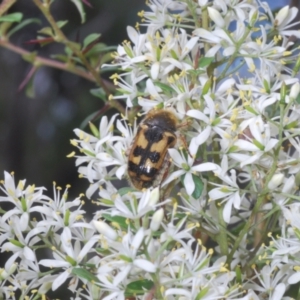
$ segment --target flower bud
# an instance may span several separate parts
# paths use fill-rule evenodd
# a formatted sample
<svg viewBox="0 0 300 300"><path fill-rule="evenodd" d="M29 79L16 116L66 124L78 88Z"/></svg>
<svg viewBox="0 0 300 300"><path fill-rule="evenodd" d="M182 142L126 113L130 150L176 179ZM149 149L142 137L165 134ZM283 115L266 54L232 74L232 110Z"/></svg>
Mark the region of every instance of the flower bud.
<svg viewBox="0 0 300 300"><path fill-rule="evenodd" d="M52 287L52 282L46 282L44 283L39 287L38 292L40 295L45 295Z"/></svg>
<svg viewBox="0 0 300 300"><path fill-rule="evenodd" d="M2 280L6 280L9 276L9 274L4 270L6 269L0 269L0 283Z"/></svg>
<svg viewBox="0 0 300 300"><path fill-rule="evenodd" d="M109 239L114 240L116 240L118 236L115 230L111 228L108 224L102 221L100 221L92 220L93 224L97 231L105 236Z"/></svg>
<svg viewBox="0 0 300 300"><path fill-rule="evenodd" d="M159 187L157 187L153 189L150 194L149 205L156 205L159 200L159 195L160 197L159 191Z"/></svg>
<svg viewBox="0 0 300 300"><path fill-rule="evenodd" d="M288 15L289 11L289 7L288 5L286 6L279 10L279 11L275 19L275 26L280 26L284 20L285 20Z"/></svg>
<svg viewBox="0 0 300 300"><path fill-rule="evenodd" d="M276 174L275 173L271 179L268 184L268 188L271 190L273 190L279 186L283 181L284 179L284 175L280 173Z"/></svg>
<svg viewBox="0 0 300 300"><path fill-rule="evenodd" d="M249 21L250 26L254 26L257 21L259 14L257 9L252 9L249 14L250 23Z"/></svg>
<svg viewBox="0 0 300 300"><path fill-rule="evenodd" d="M298 97L300 90L300 86L299 82L297 82L291 87L290 94L291 95L289 95L291 99L292 100L296 99Z"/></svg>
<svg viewBox="0 0 300 300"><path fill-rule="evenodd" d="M158 230L162 221L164 215L164 211L163 208L160 208L160 209L156 211L153 215L150 226L151 231L153 231L153 232Z"/></svg>
<svg viewBox="0 0 300 300"><path fill-rule="evenodd" d="M209 16L214 23L219 27L221 27L221 28L225 26L225 22L222 16L216 9L209 7L207 7Z"/></svg>

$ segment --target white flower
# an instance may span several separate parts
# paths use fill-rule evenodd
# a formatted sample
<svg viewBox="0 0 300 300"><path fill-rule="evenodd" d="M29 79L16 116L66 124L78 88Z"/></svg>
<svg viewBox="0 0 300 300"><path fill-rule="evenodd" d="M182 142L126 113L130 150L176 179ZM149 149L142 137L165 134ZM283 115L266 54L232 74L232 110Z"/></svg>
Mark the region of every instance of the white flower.
<svg viewBox="0 0 300 300"><path fill-rule="evenodd" d="M222 139L227 135L224 129L232 126L231 121L226 118L226 115L230 114L230 110L225 114L221 116L217 116L215 105L214 101L207 95L205 95L204 98L207 106L203 112L196 110L188 110L187 115L201 121L205 124L205 129L196 137L196 141L199 146L204 143L208 137L212 138L212 132L217 133Z"/></svg>
<svg viewBox="0 0 300 300"><path fill-rule="evenodd" d="M247 153L244 157L241 157L241 167L250 164L257 162L257 160L259 164L259 159L265 154L273 150L278 143L278 139L271 137L271 131L269 125L264 123L261 117L258 117L248 120L240 126L242 129L248 126L250 131L250 135L246 132L244 135L244 139L239 139L233 144L241 150ZM266 161L266 166L270 164ZM238 156L235 157L238 159Z"/></svg>
<svg viewBox="0 0 300 300"><path fill-rule="evenodd" d="M225 26L225 22L223 18L219 12L215 9L211 7L207 7L208 13L210 17L215 23L218 27L222 27L221 28Z"/></svg>
<svg viewBox="0 0 300 300"><path fill-rule="evenodd" d="M76 266L79 266L81 261L86 258L86 256L91 249L97 241L98 237L96 236L91 239L81 248L80 241L76 240L73 247L72 240L72 234L69 228L65 227L63 231L61 238L62 252L53 252L54 259L43 259L39 261L39 264L50 268L61 268L65 270L58 275L52 284L52 290L56 290L60 286L70 277L74 277L74 282L72 283L74 290L78 284L78 277L72 275L72 268L76 268Z"/></svg>
<svg viewBox="0 0 300 300"><path fill-rule="evenodd" d="M162 220L164 216L164 212L163 208L161 208L157 210L153 215L150 226L150 229L154 232L158 230L161 224Z"/></svg>
<svg viewBox="0 0 300 300"><path fill-rule="evenodd" d="M163 182L162 186L164 186L183 175L184 175L184 180L183 178L184 186L188 194L190 195L194 192L195 184L193 178L193 174L195 175L199 172L203 172L212 171L217 169L217 165L210 163L205 163L194 165L195 157L198 147L194 138L189 145L189 153L187 157L181 152L175 149L170 149L168 150L173 162L180 169L174 172Z"/></svg>
<svg viewBox="0 0 300 300"><path fill-rule="evenodd" d="M252 283L247 284L246 287L270 296L270 299L274 300L278 300L282 299L282 297L286 290L287 284L287 278L289 266L271 266L265 265L259 273L254 269L256 276L252 279ZM254 283L255 279L258 283Z"/></svg>
<svg viewBox="0 0 300 300"><path fill-rule="evenodd" d="M234 169L229 170L228 161L228 157L224 154L222 161L221 166L214 172L216 177L217 176L225 183L221 184L210 183L218 187L209 191L209 196L211 200L222 200L221 203L225 203L223 211L223 217L226 223L230 222L232 207L233 205L236 209L240 209L241 203L244 197L245 193L241 192L239 187L237 183L237 179L236 172Z"/></svg>
<svg viewBox="0 0 300 300"><path fill-rule="evenodd" d="M116 240L118 236L115 230L110 226L106 223L102 221L99 221L93 220L93 224L95 228L96 228L98 232L104 235L108 238L112 240Z"/></svg>

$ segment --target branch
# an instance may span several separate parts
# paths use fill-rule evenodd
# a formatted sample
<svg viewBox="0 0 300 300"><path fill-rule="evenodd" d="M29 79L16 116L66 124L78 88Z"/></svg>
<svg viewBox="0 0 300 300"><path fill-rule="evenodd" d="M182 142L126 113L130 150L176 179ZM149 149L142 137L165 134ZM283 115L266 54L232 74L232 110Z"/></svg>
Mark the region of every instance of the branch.
<svg viewBox="0 0 300 300"><path fill-rule="evenodd" d="M5 13L6 13L9 8L17 1L15 0L3 0L3 1L0 5L0 16L1 16Z"/></svg>
<svg viewBox="0 0 300 300"><path fill-rule="evenodd" d="M39 56L35 56L33 64L36 66L47 66L66 71L75 74L84 78L90 81L95 82L95 78L89 73L79 68L74 66L67 63L60 62L52 59L44 58ZM19 54L24 57L32 55L34 53L25 50L19 47L12 44L8 41L1 39L0 40L0 46Z"/></svg>
<svg viewBox="0 0 300 300"><path fill-rule="evenodd" d="M43 3L39 0L32 0L35 4L41 11L45 17L48 21L55 33L55 37L54 38L56 41L61 43L70 48L74 54L78 57L89 71L94 78L96 83L103 88L104 92L106 93L107 97L111 94L107 87L104 83L101 77L97 71L92 67L80 49L78 49L77 45L66 37L63 32L59 27L50 12L50 4L47 4Z"/></svg>

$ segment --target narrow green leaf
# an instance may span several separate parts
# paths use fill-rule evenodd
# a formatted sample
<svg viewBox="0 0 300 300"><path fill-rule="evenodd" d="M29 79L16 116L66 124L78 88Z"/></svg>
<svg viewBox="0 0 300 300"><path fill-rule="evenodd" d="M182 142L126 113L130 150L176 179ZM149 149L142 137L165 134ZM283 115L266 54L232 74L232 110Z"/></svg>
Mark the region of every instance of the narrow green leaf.
<svg viewBox="0 0 300 300"><path fill-rule="evenodd" d="M0 22L20 22L22 20L23 14L18 12L14 13L13 13L5 15L0 17Z"/></svg>
<svg viewBox="0 0 300 300"><path fill-rule="evenodd" d="M128 193L136 191L135 190L135 189L131 187L123 187L125 188L121 188L118 190L118 194L122 196L123 196Z"/></svg>
<svg viewBox="0 0 300 300"><path fill-rule="evenodd" d="M126 229L127 231L128 225L126 219L126 218L119 216L115 216L113 217L107 214L103 214L102 217L107 220L111 222L114 222L118 224L122 229Z"/></svg>
<svg viewBox="0 0 300 300"><path fill-rule="evenodd" d="M69 220L71 213L69 209L67 209L65 213L64 221L64 225L67 226L69 225Z"/></svg>
<svg viewBox="0 0 300 300"><path fill-rule="evenodd" d="M201 59L200 57L198 64L198 68L204 68L209 65L210 65L213 60L214 60L214 57L202 57Z"/></svg>
<svg viewBox="0 0 300 300"><path fill-rule="evenodd" d="M242 274L241 269L239 265L237 265L235 269L236 277L237 282L240 284L242 284Z"/></svg>
<svg viewBox="0 0 300 300"><path fill-rule="evenodd" d="M145 294L145 290L149 291L154 285L153 281L146 279L143 279L139 280L129 283L126 288L126 292L124 293L127 293L139 295Z"/></svg>
<svg viewBox="0 0 300 300"><path fill-rule="evenodd" d="M107 101L107 97L103 89L104 88L94 88L96 89L91 89L90 92L92 95L104 101L105 102Z"/></svg>
<svg viewBox="0 0 300 300"><path fill-rule="evenodd" d="M14 245L21 248L24 248L24 245L20 242L18 240L12 239L7 240Z"/></svg>
<svg viewBox="0 0 300 300"><path fill-rule="evenodd" d="M71 3L72 1L75 5L76 6L81 18L81 23L84 23L86 20L86 16L83 5L81 0L71 0Z"/></svg>
<svg viewBox="0 0 300 300"><path fill-rule="evenodd" d="M68 20L63 20L65 21L58 21L57 24L59 28L61 28L67 24L68 22Z"/></svg>
<svg viewBox="0 0 300 300"><path fill-rule="evenodd" d="M77 264L76 260L71 257L67 255L66 257L66 261L70 263L72 266L76 266Z"/></svg>
<svg viewBox="0 0 300 300"><path fill-rule="evenodd" d="M254 139L252 141L254 145L260 149L262 151L264 151L265 147L265 146L258 141Z"/></svg>
<svg viewBox="0 0 300 300"><path fill-rule="evenodd" d="M35 18L29 18L31 19L27 19L23 21L17 25L12 28L7 35L9 37L11 36L18 31L24 27L30 24L36 23L37 24L41 24L41 21L39 19Z"/></svg>
<svg viewBox="0 0 300 300"><path fill-rule="evenodd" d="M133 261L132 258L129 257L125 255L121 254L120 256L119 254L119 258L124 261L130 263L134 262Z"/></svg>
<svg viewBox="0 0 300 300"><path fill-rule="evenodd" d="M101 35L102 34L93 33L89 35L84 39L83 44L83 48L87 47L90 44L98 39Z"/></svg>
<svg viewBox="0 0 300 300"><path fill-rule="evenodd" d="M265 79L264 78L263 83L265 91L269 94L270 92L270 87L269 82Z"/></svg>
<svg viewBox="0 0 300 300"><path fill-rule="evenodd" d="M51 27L45 27L38 31L39 33L53 37L54 35L53 31Z"/></svg>
<svg viewBox="0 0 300 300"><path fill-rule="evenodd" d="M205 287L202 289L201 290L196 297L195 300L200 300L208 293L209 289L209 287Z"/></svg>
<svg viewBox="0 0 300 300"><path fill-rule="evenodd" d="M89 125L90 129L95 137L98 138L100 138L100 134L98 128L91 122L89 122Z"/></svg>
<svg viewBox="0 0 300 300"><path fill-rule="evenodd" d="M164 93L164 94L168 94L175 93L175 90L173 88L166 84L162 83L158 81L156 81L155 80L154 85L160 87Z"/></svg>
<svg viewBox="0 0 300 300"><path fill-rule="evenodd" d="M251 113L255 115L260 115L250 106L245 106L245 109Z"/></svg>
<svg viewBox="0 0 300 300"><path fill-rule="evenodd" d="M210 89L211 87L211 79L209 78L204 85L204 86L202 90L202 96L206 95Z"/></svg>
<svg viewBox="0 0 300 300"><path fill-rule="evenodd" d="M93 274L87 270L82 268L73 268L71 273L74 275L75 275L90 282L99 282L98 278Z"/></svg>
<svg viewBox="0 0 300 300"><path fill-rule="evenodd" d="M33 81L34 83L34 76L32 76L26 86L26 88L25 93L28 98L34 98L35 96L35 91Z"/></svg>
<svg viewBox="0 0 300 300"><path fill-rule="evenodd" d="M204 185L200 177L193 174L192 175L192 176L195 186L194 192L192 194L193 198L197 199L200 198L201 195L203 191Z"/></svg>

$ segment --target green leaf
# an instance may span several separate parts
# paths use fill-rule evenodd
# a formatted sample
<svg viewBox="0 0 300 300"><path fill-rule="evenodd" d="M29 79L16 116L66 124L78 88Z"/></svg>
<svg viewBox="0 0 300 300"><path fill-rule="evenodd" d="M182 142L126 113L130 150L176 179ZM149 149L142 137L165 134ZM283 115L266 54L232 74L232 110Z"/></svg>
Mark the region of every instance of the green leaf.
<svg viewBox="0 0 300 300"><path fill-rule="evenodd" d="M171 87L169 85L156 81L155 80L154 85L159 87L160 88L161 88L165 95L166 94L170 94L175 93L175 90Z"/></svg>
<svg viewBox="0 0 300 300"><path fill-rule="evenodd" d="M210 89L211 87L211 79L209 78L204 85L204 86L202 90L202 96L206 95Z"/></svg>
<svg viewBox="0 0 300 300"><path fill-rule="evenodd" d="M88 55L99 55L101 53L107 52L114 53L116 51L116 47L114 46L108 46L104 43L97 43L85 54ZM112 56L111 59L113 59Z"/></svg>
<svg viewBox="0 0 300 300"><path fill-rule="evenodd" d="M115 223L119 224L119 225L122 229L126 229L127 231L128 225L126 221L126 218L124 217L119 216L115 216L111 217L113 216L107 214L103 214L102 217L107 220L111 222L115 222Z"/></svg>
<svg viewBox="0 0 300 300"><path fill-rule="evenodd" d="M97 118L95 117L97 117L99 112L97 111L95 112L94 112L85 118L80 125L80 128L83 129L87 127L90 121L91 123L92 119L94 122Z"/></svg>
<svg viewBox="0 0 300 300"><path fill-rule="evenodd" d="M83 48L85 48L90 44L98 39L101 35L101 34L94 33L89 35L84 39L83 44Z"/></svg>
<svg viewBox="0 0 300 300"><path fill-rule="evenodd" d="M56 55L51 55L51 58L55 59L65 62L69 61L68 60L68 56L61 54L54 54Z"/></svg>
<svg viewBox="0 0 300 300"><path fill-rule="evenodd" d="M194 192L192 194L193 198L196 199L200 198L201 195L203 191L204 185L200 177L193 174L192 175L192 176L195 186Z"/></svg>
<svg viewBox="0 0 300 300"><path fill-rule="evenodd" d="M126 262L131 263L133 262L132 258L129 257L125 255L121 254L119 256L120 259Z"/></svg>
<svg viewBox="0 0 300 300"><path fill-rule="evenodd" d="M254 145L260 149L262 151L264 151L265 147L265 146L255 139L252 140L252 141Z"/></svg>
<svg viewBox="0 0 300 300"><path fill-rule="evenodd" d="M260 115L250 106L245 106L245 109L251 113L257 116L258 115Z"/></svg>
<svg viewBox="0 0 300 300"><path fill-rule="evenodd" d="M153 281L146 279L142 279L130 283L127 285L125 294L129 293L130 294L143 295L145 294L145 290L149 291L154 285Z"/></svg>
<svg viewBox="0 0 300 300"><path fill-rule="evenodd" d="M195 300L199 300L203 298L208 292L209 291L209 287L205 287L201 289L201 290L196 297Z"/></svg>
<svg viewBox="0 0 300 300"><path fill-rule="evenodd" d="M71 213L69 209L67 209L65 213L64 221L64 225L67 227L69 224L69 220Z"/></svg>
<svg viewBox="0 0 300 300"><path fill-rule="evenodd" d="M11 239L9 239L9 242L18 247L23 248L25 247L22 243L17 240Z"/></svg>
<svg viewBox="0 0 300 300"><path fill-rule="evenodd" d="M71 3L72 1L75 5L76 6L81 18L81 23L84 23L86 20L86 16L83 5L81 0L71 0Z"/></svg>
<svg viewBox="0 0 300 300"><path fill-rule="evenodd" d="M102 256L107 256L111 254L111 253L108 249L102 248L94 248L94 250Z"/></svg>
<svg viewBox="0 0 300 300"><path fill-rule="evenodd" d="M70 263L72 266L76 266L77 264L76 260L71 257L67 255L66 257L66 261Z"/></svg>
<svg viewBox="0 0 300 300"><path fill-rule="evenodd" d="M134 188L130 187L123 187L125 188L121 188L118 190L118 194L121 196L123 196L127 194L127 193L134 192L135 190Z"/></svg>
<svg viewBox="0 0 300 300"><path fill-rule="evenodd" d="M89 122L89 126L91 131L96 138L100 138L100 134L98 128L91 122Z"/></svg>
<svg viewBox="0 0 300 300"><path fill-rule="evenodd" d="M94 88L96 89L91 89L90 92L92 95L104 101L105 102L107 101L107 97L103 89L104 88Z"/></svg>
<svg viewBox="0 0 300 300"><path fill-rule="evenodd" d="M209 65L210 65L213 60L214 62L214 57L204 57L200 58L200 59L198 63L198 68L204 68Z"/></svg>
<svg viewBox="0 0 300 300"><path fill-rule="evenodd" d="M13 13L5 15L0 17L0 22L20 22L22 20L23 14L18 12L14 13Z"/></svg>
<svg viewBox="0 0 300 300"><path fill-rule="evenodd" d="M60 29L61 28L67 24L68 22L68 20L63 20L65 21L57 21L57 25Z"/></svg>
<svg viewBox="0 0 300 300"><path fill-rule="evenodd" d="M51 27L45 27L38 31L39 33L53 37L54 35L53 31Z"/></svg>
<svg viewBox="0 0 300 300"><path fill-rule="evenodd" d="M268 93L269 95L270 91L270 87L269 83L265 78L263 81L264 88L267 94Z"/></svg>
<svg viewBox="0 0 300 300"><path fill-rule="evenodd" d="M90 282L99 282L98 278L93 274L87 270L82 268L73 268L71 273L74 275L75 275Z"/></svg>
<svg viewBox="0 0 300 300"><path fill-rule="evenodd" d="M25 93L28 98L34 98L35 96L34 83L33 85L34 80L34 76L32 76L26 86L26 88Z"/></svg>
<svg viewBox="0 0 300 300"><path fill-rule="evenodd" d="M7 35L7 37L10 37L11 36L18 31L24 27L28 25L33 23L40 24L41 24L41 21L39 19L35 18L29 18L31 19L27 19L23 21L20 24L16 25L12 30L11 29Z"/></svg>
<svg viewBox="0 0 300 300"><path fill-rule="evenodd" d="M237 282L240 284L242 284L242 274L241 269L239 265L237 265L235 269L236 277Z"/></svg>

